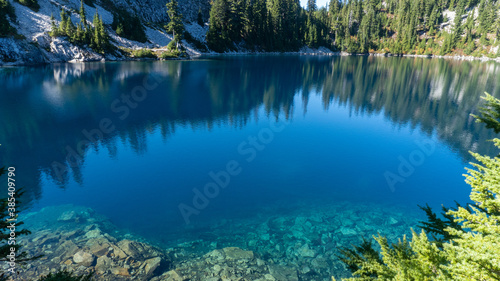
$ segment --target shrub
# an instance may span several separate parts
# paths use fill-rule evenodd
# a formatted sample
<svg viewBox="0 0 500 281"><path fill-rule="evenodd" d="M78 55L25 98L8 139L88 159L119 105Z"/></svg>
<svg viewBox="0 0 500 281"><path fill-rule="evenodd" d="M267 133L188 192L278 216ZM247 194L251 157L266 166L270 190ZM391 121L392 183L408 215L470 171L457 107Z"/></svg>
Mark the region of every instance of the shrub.
<svg viewBox="0 0 500 281"><path fill-rule="evenodd" d="M139 49L137 50L132 50L131 53L132 56L138 58L157 58L157 57L151 50L147 49Z"/></svg>
<svg viewBox="0 0 500 281"><path fill-rule="evenodd" d="M174 51L170 52L165 52L161 53L160 58L161 59L165 60L174 58L178 58L180 55L180 51Z"/></svg>

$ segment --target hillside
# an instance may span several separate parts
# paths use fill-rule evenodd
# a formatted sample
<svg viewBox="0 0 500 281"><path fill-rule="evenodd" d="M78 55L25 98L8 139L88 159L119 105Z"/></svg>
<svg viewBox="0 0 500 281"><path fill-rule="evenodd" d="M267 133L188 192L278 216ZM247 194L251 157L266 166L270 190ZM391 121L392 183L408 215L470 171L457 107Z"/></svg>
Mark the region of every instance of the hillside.
<svg viewBox="0 0 500 281"><path fill-rule="evenodd" d="M167 26L170 21L167 0L117 0L85 0L83 4L78 0L0 0L0 65L11 65L77 61L121 60L140 58L172 58L184 53L188 56L197 55L203 52L226 52L235 53L258 52L331 52L439 56L455 56L488 59L497 59L500 55L498 36L500 32L500 0L431 0L427 1L393 0L358 0L346 2L331 0L327 8L317 8L314 0L309 0L306 8L301 8L298 0L259 0L247 1L225 0L183 0L178 3L178 8L173 15L178 21L175 28L181 36L173 37L174 30ZM84 37L93 36L98 25L102 26L100 33L106 38L106 47L96 45L100 39ZM97 14L101 24L94 22ZM81 27L87 32L82 35Z"/></svg>
<svg viewBox="0 0 500 281"><path fill-rule="evenodd" d="M69 13L72 23L76 24L82 19L78 12L80 8L80 0L37 0L39 8L34 10L17 2L9 0L2 0L9 2L15 14L7 17L14 31L7 35L0 38L0 65L32 64L74 61L90 61L127 59L126 53L119 49L157 49L161 51L172 39L172 35L165 32L164 26L168 19L167 11L164 0L152 0L144 1L134 0L126 1L122 0L114 1L107 0L85 1L84 5L87 23L93 25L91 20L97 12L101 18L112 44L119 48L117 51L101 54L84 45L73 44L65 37L52 37L48 34L51 30L51 14L58 26L61 21L61 11L63 10ZM192 10L192 7L199 7L204 15L208 18L209 3L205 0L186 0L178 5L184 17L186 28L198 37L206 32L206 28L188 22L195 21L198 13L198 8ZM113 20L119 15L124 15L130 17L137 17L142 24L146 38L145 42L127 39L126 36L119 36L113 28ZM188 54L196 54L199 52L192 48L189 43L184 41Z"/></svg>

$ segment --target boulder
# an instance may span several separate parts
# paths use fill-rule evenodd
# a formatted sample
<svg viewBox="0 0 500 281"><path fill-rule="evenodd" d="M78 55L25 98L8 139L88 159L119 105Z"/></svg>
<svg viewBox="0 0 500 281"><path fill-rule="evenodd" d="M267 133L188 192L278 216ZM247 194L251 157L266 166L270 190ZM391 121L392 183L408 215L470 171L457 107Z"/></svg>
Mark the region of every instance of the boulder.
<svg viewBox="0 0 500 281"><path fill-rule="evenodd" d="M77 252L80 250L78 246L73 242L69 240L66 241L59 245L55 252L55 255L61 257L61 260L65 260L71 257Z"/></svg>
<svg viewBox="0 0 500 281"><path fill-rule="evenodd" d="M223 250L226 256L226 259L232 259L234 260L245 259L249 260L254 258L254 253L251 251L246 251L241 249L237 247L226 247L228 248L224 248Z"/></svg>
<svg viewBox="0 0 500 281"><path fill-rule="evenodd" d="M150 276L154 274L156 270L160 267L162 260L160 257L154 257L156 258L152 258L145 261L145 271L146 275Z"/></svg>
<svg viewBox="0 0 500 281"><path fill-rule="evenodd" d="M297 272L295 269L288 267L280 265L274 264L268 265L270 273L276 280L281 281L298 281L298 277Z"/></svg>
<svg viewBox="0 0 500 281"><path fill-rule="evenodd" d="M181 281L185 280L181 275L174 270L170 270L162 275L160 280L163 281Z"/></svg>
<svg viewBox="0 0 500 281"><path fill-rule="evenodd" d="M341 227L340 231L343 235L350 236L357 235L357 234L356 230L352 229L353 228Z"/></svg>
<svg viewBox="0 0 500 281"><path fill-rule="evenodd" d="M115 267L111 269L111 273L115 275L124 276L128 276L126 277L130 276L130 274L128 270L128 269L121 267Z"/></svg>
<svg viewBox="0 0 500 281"><path fill-rule="evenodd" d="M303 257L311 257L311 258L316 256L316 255L315 251L309 248L308 244L304 244L298 251L298 254Z"/></svg>
<svg viewBox="0 0 500 281"><path fill-rule="evenodd" d="M119 246L114 245L110 248L112 248L113 256L119 259L125 259L127 256L127 254L118 247Z"/></svg>
<svg viewBox="0 0 500 281"><path fill-rule="evenodd" d="M92 254L82 251L78 251L73 257L73 261L77 264L82 265L86 267L88 267L92 265L94 261L94 257Z"/></svg>
<svg viewBox="0 0 500 281"><path fill-rule="evenodd" d="M117 243L118 247L127 255L132 257L136 260L147 259L154 257L156 257L160 255L161 254L152 247L146 244L139 242L125 239Z"/></svg>
<svg viewBox="0 0 500 281"><path fill-rule="evenodd" d="M106 256L102 256L98 258L96 264L95 269L97 273L102 274L107 272L113 264L112 260L108 257Z"/></svg>

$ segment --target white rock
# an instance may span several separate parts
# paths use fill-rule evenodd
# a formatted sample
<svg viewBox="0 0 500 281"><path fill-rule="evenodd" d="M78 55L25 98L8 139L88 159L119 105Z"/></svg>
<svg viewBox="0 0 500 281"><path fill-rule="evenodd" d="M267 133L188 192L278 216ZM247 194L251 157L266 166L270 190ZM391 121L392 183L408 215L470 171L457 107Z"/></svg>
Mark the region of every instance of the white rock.
<svg viewBox="0 0 500 281"><path fill-rule="evenodd" d="M77 264L79 264L87 267L91 266L94 260L94 258L92 254L82 251L78 251L73 257L73 261Z"/></svg>

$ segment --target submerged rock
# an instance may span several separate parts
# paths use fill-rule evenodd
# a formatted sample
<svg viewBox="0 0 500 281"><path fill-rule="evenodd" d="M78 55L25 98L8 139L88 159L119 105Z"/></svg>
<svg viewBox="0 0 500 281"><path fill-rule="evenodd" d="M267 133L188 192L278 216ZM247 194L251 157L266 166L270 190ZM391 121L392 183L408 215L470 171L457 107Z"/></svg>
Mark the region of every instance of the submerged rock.
<svg viewBox="0 0 500 281"><path fill-rule="evenodd" d="M298 271L293 268L280 265L272 264L273 265L269 265L269 270L271 274L276 280L281 281L298 281L298 277L297 272Z"/></svg>
<svg viewBox="0 0 500 281"><path fill-rule="evenodd" d="M82 265L88 267L92 265L94 261L94 258L92 254L82 251L78 251L73 257L73 261L77 264Z"/></svg>
<svg viewBox="0 0 500 281"><path fill-rule="evenodd" d="M299 249L298 254L303 257L311 257L311 258L316 256L316 254L314 250L310 249L308 244L305 244Z"/></svg>
<svg viewBox="0 0 500 281"><path fill-rule="evenodd" d="M162 262L162 260L160 257L156 257L156 258L149 259L145 261L146 266L145 267L145 271L146 275L150 276L154 274L155 270L157 270L160 266Z"/></svg>
<svg viewBox="0 0 500 281"><path fill-rule="evenodd" d="M109 268L113 265L113 261L108 257L107 256L103 256L98 258L96 264L95 269L98 274L103 274L107 272Z"/></svg>
<svg viewBox="0 0 500 281"><path fill-rule="evenodd" d="M130 274L127 268L119 267L115 267L111 269L112 274L117 275L124 276L128 276L126 277L130 276Z"/></svg>
<svg viewBox="0 0 500 281"><path fill-rule="evenodd" d="M341 233L346 236L350 236L357 235L357 231L351 228L344 227L343 226L340 230Z"/></svg>
<svg viewBox="0 0 500 281"><path fill-rule="evenodd" d="M251 251L246 251L236 247L228 247L223 249L224 253L225 252L227 260L228 259L232 259L236 260L241 259L247 259L249 260L254 258L254 253Z"/></svg>
<svg viewBox="0 0 500 281"><path fill-rule="evenodd" d="M174 269L163 274L160 279L162 281L182 281L186 280L176 271Z"/></svg>

